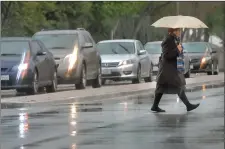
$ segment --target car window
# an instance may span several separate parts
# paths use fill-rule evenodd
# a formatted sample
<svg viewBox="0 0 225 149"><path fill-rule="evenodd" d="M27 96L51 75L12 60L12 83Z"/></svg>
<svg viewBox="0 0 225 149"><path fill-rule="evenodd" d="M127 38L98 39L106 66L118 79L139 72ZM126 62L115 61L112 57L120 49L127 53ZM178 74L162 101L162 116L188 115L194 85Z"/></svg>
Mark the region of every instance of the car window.
<svg viewBox="0 0 225 149"><path fill-rule="evenodd" d="M138 52L141 50L142 50L140 45L139 42L136 42L137 53Z"/></svg>
<svg viewBox="0 0 225 149"><path fill-rule="evenodd" d="M39 45L40 46L42 51L47 52L48 52L47 48L45 46L41 41L37 41Z"/></svg>
<svg viewBox="0 0 225 149"><path fill-rule="evenodd" d="M83 34L84 38L85 38L85 42L88 43L92 43L92 41L90 37L89 38L88 34Z"/></svg>
<svg viewBox="0 0 225 149"><path fill-rule="evenodd" d="M86 41L84 36L82 35L84 34L79 34L79 40L80 46L83 46L84 45Z"/></svg>
<svg viewBox="0 0 225 149"><path fill-rule="evenodd" d="M106 42L98 43L97 45L97 49L98 49L100 54L103 55L121 54L134 54L135 52L135 47L134 42L126 42L120 41L122 42Z"/></svg>
<svg viewBox="0 0 225 149"><path fill-rule="evenodd" d="M95 45L95 41L94 40L90 34L91 33L88 33L88 37L93 45Z"/></svg>
<svg viewBox="0 0 225 149"><path fill-rule="evenodd" d="M69 50L73 49L75 44L77 43L78 39L77 34L42 34L38 35L34 35L34 37L32 38L39 40L44 44L47 49L56 50L61 49L65 49Z"/></svg>
<svg viewBox="0 0 225 149"><path fill-rule="evenodd" d="M145 50L143 45L139 40L138 42L141 50Z"/></svg>
<svg viewBox="0 0 225 149"><path fill-rule="evenodd" d="M144 48L145 48L146 51L150 54L161 54L162 52L161 44L159 43L147 43Z"/></svg>
<svg viewBox="0 0 225 149"><path fill-rule="evenodd" d="M182 44L185 50L186 50L190 53L202 53L206 52L207 48L206 44L204 43L199 43L192 42L188 43L184 43ZM209 48L208 50L210 50Z"/></svg>
<svg viewBox="0 0 225 149"><path fill-rule="evenodd" d="M25 52L30 51L30 48L29 41L1 41L1 54L2 56L15 55L21 55Z"/></svg>
<svg viewBox="0 0 225 149"><path fill-rule="evenodd" d="M42 49L38 43L37 41L33 41L31 42L32 52L33 54L37 54L38 52L42 51Z"/></svg>

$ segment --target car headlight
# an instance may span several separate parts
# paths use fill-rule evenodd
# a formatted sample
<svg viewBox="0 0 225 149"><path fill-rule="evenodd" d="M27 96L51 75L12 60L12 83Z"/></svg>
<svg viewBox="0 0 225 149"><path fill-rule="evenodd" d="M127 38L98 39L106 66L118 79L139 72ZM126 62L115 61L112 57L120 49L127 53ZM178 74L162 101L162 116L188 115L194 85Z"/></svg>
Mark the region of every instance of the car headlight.
<svg viewBox="0 0 225 149"><path fill-rule="evenodd" d="M74 66L77 60L77 56L74 54L71 54L67 55L64 59L64 60L69 62L68 70L71 70Z"/></svg>
<svg viewBox="0 0 225 149"><path fill-rule="evenodd" d="M203 63L204 63L210 60L212 58L210 57L203 57L201 61Z"/></svg>
<svg viewBox="0 0 225 149"><path fill-rule="evenodd" d="M28 66L28 63L23 63L18 65L18 69L19 71L26 70L27 70Z"/></svg>
<svg viewBox="0 0 225 149"><path fill-rule="evenodd" d="M119 63L119 66L124 65L133 64L134 62L134 60L130 60L132 59L128 60L122 61Z"/></svg>

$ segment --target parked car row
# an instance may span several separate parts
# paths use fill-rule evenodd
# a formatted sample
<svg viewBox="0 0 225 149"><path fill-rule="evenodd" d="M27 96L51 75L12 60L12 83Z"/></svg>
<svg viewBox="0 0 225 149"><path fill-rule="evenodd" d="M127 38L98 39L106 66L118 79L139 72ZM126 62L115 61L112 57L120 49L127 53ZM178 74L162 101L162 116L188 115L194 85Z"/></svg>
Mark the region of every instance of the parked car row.
<svg viewBox="0 0 225 149"><path fill-rule="evenodd" d="M184 44L183 42L184 52L184 56L185 70L184 74L186 78L189 78L191 73L206 73L209 75L215 75L219 74L219 66L218 61L219 57L218 52L220 48L217 46L213 44L206 42L185 42ZM151 58L153 65L153 72L157 74L158 69L158 65L159 59L160 56L162 51L161 46L161 41L158 41L154 42L149 42L145 44L145 48L148 52Z"/></svg>
<svg viewBox="0 0 225 149"><path fill-rule="evenodd" d="M84 29L80 28L74 30L45 30L35 33L32 38L1 38L1 89L5 90L10 89L16 89L17 92L24 92L28 94L35 94L44 89L49 93L57 91L57 84L74 84L76 89L85 89L87 84L91 84L93 88L98 88L102 86L106 80L120 81L121 80L130 80L134 83L139 83L143 80L146 82L151 82L152 80L153 73L157 73L158 69L159 56L161 55L161 41L151 42L146 43L145 46L138 40L129 39L107 40L101 41L96 44L90 33ZM185 77L190 77L190 72L206 72L209 74L219 74L218 59L215 55L217 47L206 42L191 42L189 43L183 43L185 56Z"/></svg>

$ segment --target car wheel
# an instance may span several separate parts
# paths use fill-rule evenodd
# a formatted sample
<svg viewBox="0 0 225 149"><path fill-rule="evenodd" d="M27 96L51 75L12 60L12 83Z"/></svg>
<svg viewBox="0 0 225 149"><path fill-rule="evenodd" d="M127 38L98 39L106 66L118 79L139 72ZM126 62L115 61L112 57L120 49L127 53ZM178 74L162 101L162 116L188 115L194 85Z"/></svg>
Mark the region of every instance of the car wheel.
<svg viewBox="0 0 225 149"><path fill-rule="evenodd" d="M100 88L102 84L101 70L101 65L98 70L98 74L96 78L96 79L93 80L92 85L93 88Z"/></svg>
<svg viewBox="0 0 225 149"><path fill-rule="evenodd" d="M190 78L190 73L191 75L190 68L190 64L189 67L188 72L184 74L185 78Z"/></svg>
<svg viewBox="0 0 225 149"><path fill-rule="evenodd" d="M132 82L134 84L141 83L141 72L140 65L137 70L137 78L133 79Z"/></svg>
<svg viewBox="0 0 225 149"><path fill-rule="evenodd" d="M53 79L51 85L46 87L46 92L49 93L56 92L57 90L57 84L58 86L57 79L57 72L55 71L53 75Z"/></svg>
<svg viewBox="0 0 225 149"><path fill-rule="evenodd" d="M214 64L212 62L211 67L211 71L207 72L207 75L213 75L214 73Z"/></svg>
<svg viewBox="0 0 225 149"><path fill-rule="evenodd" d="M102 79L102 85L105 85L106 81L105 79Z"/></svg>
<svg viewBox="0 0 225 149"><path fill-rule="evenodd" d="M86 68L84 64L82 64L81 74L80 79L78 84L75 84L76 89L85 89L86 87L87 82L86 77Z"/></svg>
<svg viewBox="0 0 225 149"><path fill-rule="evenodd" d="M30 95L34 95L38 93L39 85L38 78L38 74L36 70L35 69L33 76L32 87L29 89L28 89L26 93Z"/></svg>
<svg viewBox="0 0 225 149"><path fill-rule="evenodd" d="M217 63L216 68L216 72L215 70L214 75L218 75L219 73L219 67Z"/></svg>
<svg viewBox="0 0 225 149"><path fill-rule="evenodd" d="M153 66L151 64L149 75L149 77L145 78L144 77L145 82L152 82L153 71L152 73L153 69Z"/></svg>

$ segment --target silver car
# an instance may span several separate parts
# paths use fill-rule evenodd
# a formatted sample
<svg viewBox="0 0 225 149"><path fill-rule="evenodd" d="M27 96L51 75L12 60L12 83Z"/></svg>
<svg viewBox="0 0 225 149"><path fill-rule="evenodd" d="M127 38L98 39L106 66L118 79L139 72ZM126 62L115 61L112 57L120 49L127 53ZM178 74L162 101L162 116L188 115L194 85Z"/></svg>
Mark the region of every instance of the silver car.
<svg viewBox="0 0 225 149"><path fill-rule="evenodd" d="M61 30L41 31L36 33L33 38L41 40L53 55L57 64L57 75L59 84L75 84L76 89L83 89L86 87L87 81L91 81L94 88L101 87L101 59L99 54L96 48L95 42L91 36L89 32L84 29L77 29L75 30Z"/></svg>
<svg viewBox="0 0 225 149"><path fill-rule="evenodd" d="M140 83L143 78L147 82L151 82L152 80L152 71L151 62L145 49L140 41L136 40L121 39L119 40L109 40L101 41L97 44L97 48L99 51L101 56L102 62L102 74L103 82L105 82L105 80L112 80L116 81L125 80L132 80L132 83Z"/></svg>
<svg viewBox="0 0 225 149"><path fill-rule="evenodd" d="M149 42L145 44L145 48L148 53L149 53L149 57L150 57L153 63L153 73L157 74L156 73L158 72L159 58L161 56L162 50L161 45L162 41L156 41L152 42ZM184 50L184 59L185 69L184 74L185 78L189 78L190 77L191 67L190 62L190 58L187 50L186 49L185 47Z"/></svg>
<svg viewBox="0 0 225 149"><path fill-rule="evenodd" d="M144 47L145 49L148 53L153 65L153 74L156 74L158 72L159 58L160 57L162 52L161 45L162 41L153 41L155 42L150 42L146 43Z"/></svg>

